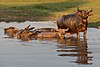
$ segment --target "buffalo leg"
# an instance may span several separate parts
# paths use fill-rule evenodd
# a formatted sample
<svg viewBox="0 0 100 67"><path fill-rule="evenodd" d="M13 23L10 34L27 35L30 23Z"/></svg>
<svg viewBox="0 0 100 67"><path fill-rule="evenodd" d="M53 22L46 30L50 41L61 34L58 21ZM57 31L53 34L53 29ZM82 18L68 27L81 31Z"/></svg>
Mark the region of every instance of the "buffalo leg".
<svg viewBox="0 0 100 67"><path fill-rule="evenodd" d="M84 34L84 38L86 38L86 35L87 31L84 31L83 36Z"/></svg>
<svg viewBox="0 0 100 67"><path fill-rule="evenodd" d="M77 37L79 40L80 36L80 33L78 31L77 33Z"/></svg>

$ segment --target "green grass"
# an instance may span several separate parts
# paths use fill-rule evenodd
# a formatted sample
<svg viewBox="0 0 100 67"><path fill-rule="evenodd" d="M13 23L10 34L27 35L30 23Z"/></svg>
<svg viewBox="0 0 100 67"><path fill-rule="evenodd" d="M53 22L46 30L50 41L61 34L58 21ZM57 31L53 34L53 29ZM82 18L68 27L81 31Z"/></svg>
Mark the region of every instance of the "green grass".
<svg viewBox="0 0 100 67"><path fill-rule="evenodd" d="M29 4L28 2L28 5L26 4L27 5L23 4L25 5L20 4L21 3L23 2L19 2L19 4L18 6L15 1L14 3L9 5L9 3L5 4L6 5L2 4L1 3L0 16L0 20L3 21L20 21L18 20L23 21L31 20L29 21L40 20L56 20L59 16L60 15L56 13L59 12L65 11L69 9L78 6L76 5L84 4L81 2L66 2L68 1L64 2L66 1L62 2L57 2L59 1L55 2L49 2L51 3L47 2L45 3L41 2L37 3L36 2L32 4L33 3Z"/></svg>
<svg viewBox="0 0 100 67"><path fill-rule="evenodd" d="M45 21L49 20L53 21L51 20L55 21L58 18L65 14L68 14L76 12L77 6L80 6L80 9L89 9L91 7L93 10L93 16L89 17L89 23L92 23L88 25L91 26L96 25L100 25L99 24L95 24L93 23L98 22L100 21L99 17L100 19L100 11L99 13L100 9L100 3L99 1L95 2L90 2L92 1L87 0L88 2L85 1L75 0L72 2L72 0L62 0L64 1L60 0L59 1L57 0L0 0L0 21L20 21L18 22L25 21Z"/></svg>

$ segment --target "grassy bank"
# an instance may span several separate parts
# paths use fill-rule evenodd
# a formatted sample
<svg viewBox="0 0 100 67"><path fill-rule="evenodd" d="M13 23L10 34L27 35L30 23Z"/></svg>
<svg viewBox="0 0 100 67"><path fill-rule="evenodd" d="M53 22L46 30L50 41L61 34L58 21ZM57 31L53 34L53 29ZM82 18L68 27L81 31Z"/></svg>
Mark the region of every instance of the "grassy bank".
<svg viewBox="0 0 100 67"><path fill-rule="evenodd" d="M24 21L31 20L29 21L40 20L55 20L59 17L65 13L68 13L63 11L66 11L77 6L78 5L84 4L84 2L76 2L62 1L62 2L59 0L59 2L57 1L52 1L54 2L48 1L43 0L45 1L44 2L42 1L37 1L39 0L32 2L24 2L26 1L22 2L17 2L18 1L16 0L16 2L11 1L13 0L9 0L12 2L3 2L3 4L1 4L0 15L0 20L3 21Z"/></svg>
<svg viewBox="0 0 100 67"><path fill-rule="evenodd" d="M76 10L77 6L80 6L81 9L89 9L90 6L93 10L93 13L94 15L90 17L89 18L89 23L93 22L92 23L98 22L100 21L99 17L100 19L100 9L99 5L100 7L100 2L97 1L95 2L90 1L86 0L89 2L77 0L71 1L73 0L62 0L64 1L60 0L59 1L57 0L0 0L0 21L19 21L17 22L24 21L47 21L49 20L54 21L58 18L65 14L73 13L77 11ZM90 25L91 27L91 24Z"/></svg>

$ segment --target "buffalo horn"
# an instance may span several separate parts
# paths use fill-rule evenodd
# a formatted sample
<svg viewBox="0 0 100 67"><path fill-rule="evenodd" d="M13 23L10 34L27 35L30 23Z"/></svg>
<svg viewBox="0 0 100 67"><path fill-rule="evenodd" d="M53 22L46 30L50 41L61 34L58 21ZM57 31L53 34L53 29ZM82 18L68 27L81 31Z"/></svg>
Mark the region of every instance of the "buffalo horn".
<svg viewBox="0 0 100 67"><path fill-rule="evenodd" d="M65 31L67 32L69 29L68 27Z"/></svg>
<svg viewBox="0 0 100 67"><path fill-rule="evenodd" d="M77 11L82 11L79 9L79 5L77 8Z"/></svg>
<svg viewBox="0 0 100 67"><path fill-rule="evenodd" d="M88 12L92 12L93 10L90 6L90 10L89 8Z"/></svg>

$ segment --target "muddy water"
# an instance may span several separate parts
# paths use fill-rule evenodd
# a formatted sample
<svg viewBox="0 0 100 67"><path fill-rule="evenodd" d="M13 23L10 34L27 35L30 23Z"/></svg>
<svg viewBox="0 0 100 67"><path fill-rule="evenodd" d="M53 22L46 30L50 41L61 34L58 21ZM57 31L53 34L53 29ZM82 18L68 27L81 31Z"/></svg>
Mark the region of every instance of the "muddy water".
<svg viewBox="0 0 100 67"><path fill-rule="evenodd" d="M7 23L1 22L0 25L0 67L99 67L100 63L100 33L100 29L90 28L88 28L87 37L87 39L85 40L82 39L82 34L80 40L78 40L74 37L73 37L69 39L39 39L27 41L22 41L18 40L15 38L3 38L7 36L3 34L3 29L6 27L12 26L16 27L20 29L25 27L29 25L33 26L37 28L41 28L45 27L52 28L57 28L55 24L50 22L34 22L16 23Z"/></svg>

